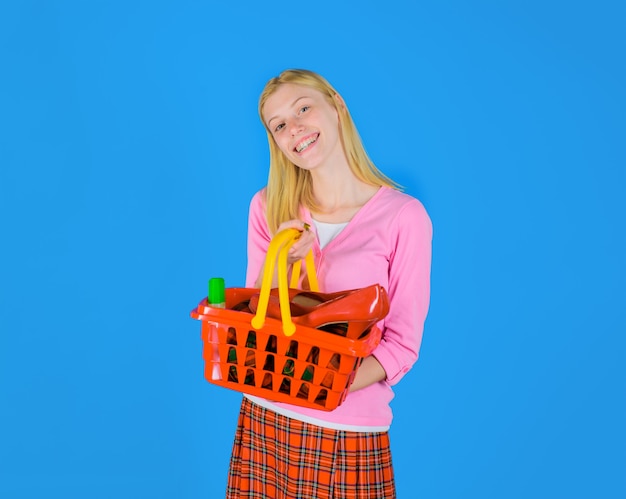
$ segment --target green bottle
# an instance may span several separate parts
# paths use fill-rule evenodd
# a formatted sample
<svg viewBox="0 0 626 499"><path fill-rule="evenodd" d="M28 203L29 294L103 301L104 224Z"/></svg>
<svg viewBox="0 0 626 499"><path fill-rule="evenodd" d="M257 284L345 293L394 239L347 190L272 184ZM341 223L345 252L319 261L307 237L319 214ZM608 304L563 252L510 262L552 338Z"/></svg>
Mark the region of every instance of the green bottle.
<svg viewBox="0 0 626 499"><path fill-rule="evenodd" d="M213 307L218 308L225 308L225 279L219 277L209 279L208 292L208 304Z"/></svg>

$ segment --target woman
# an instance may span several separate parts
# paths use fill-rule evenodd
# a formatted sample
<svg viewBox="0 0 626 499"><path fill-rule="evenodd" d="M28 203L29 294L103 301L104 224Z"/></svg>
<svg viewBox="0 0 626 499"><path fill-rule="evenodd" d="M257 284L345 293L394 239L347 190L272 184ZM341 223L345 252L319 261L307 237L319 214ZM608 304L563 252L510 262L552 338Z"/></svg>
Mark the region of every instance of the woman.
<svg viewBox="0 0 626 499"><path fill-rule="evenodd" d="M306 70L288 70L268 82L259 100L259 114L268 134L270 161L268 185L251 200L249 219L247 287L260 287L267 248L273 235L286 228L298 228L303 234L290 250L289 263L295 263L313 249L320 291L331 292L364 287L378 283L386 289L390 303L388 316L378 324L383 333L380 345L363 362L344 402L333 411L316 410L244 395L230 466L227 497L302 498L392 498L396 496L388 432L392 419L390 403L394 395L391 387L405 375L417 359L429 303L432 226L425 209L418 200L400 191L395 184L377 169L366 154L344 100L322 76Z"/></svg>

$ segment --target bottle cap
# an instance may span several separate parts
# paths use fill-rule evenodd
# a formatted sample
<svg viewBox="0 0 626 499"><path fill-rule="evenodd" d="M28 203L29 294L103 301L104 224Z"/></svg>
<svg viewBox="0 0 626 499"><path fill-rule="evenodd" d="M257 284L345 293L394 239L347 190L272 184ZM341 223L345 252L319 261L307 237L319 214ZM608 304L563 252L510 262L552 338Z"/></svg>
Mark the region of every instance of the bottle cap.
<svg viewBox="0 0 626 499"><path fill-rule="evenodd" d="M211 304L219 304L225 302L225 282L223 278L212 278L209 280L208 303Z"/></svg>

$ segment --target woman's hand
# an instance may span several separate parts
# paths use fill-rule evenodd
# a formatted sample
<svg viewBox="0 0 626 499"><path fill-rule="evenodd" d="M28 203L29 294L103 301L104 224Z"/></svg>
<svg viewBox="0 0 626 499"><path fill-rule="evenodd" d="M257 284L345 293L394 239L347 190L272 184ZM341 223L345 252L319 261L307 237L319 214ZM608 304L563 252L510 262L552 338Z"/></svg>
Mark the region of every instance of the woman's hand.
<svg viewBox="0 0 626 499"><path fill-rule="evenodd" d="M301 235L291 247L288 252L287 263L291 265L300 260L305 258L312 246L315 239L315 234L309 230L309 225L300 220L289 220L291 221L284 222L277 228L277 233L287 229L296 229L301 231ZM254 287L260 288L263 282L264 270L265 265L262 266ZM275 269L271 287L277 287L277 269Z"/></svg>
<svg viewBox="0 0 626 499"><path fill-rule="evenodd" d="M383 367L373 355L365 357L354 378L354 380L349 389L349 391L354 391L359 390L380 381L386 379L386 373Z"/></svg>
<svg viewBox="0 0 626 499"><path fill-rule="evenodd" d="M288 254L288 264L292 264L306 257L312 246L315 239L315 236L313 232L309 230L309 225L300 220L289 220L291 221L284 222L279 226L277 232L288 229L296 229L301 231L301 235L297 241L290 247Z"/></svg>

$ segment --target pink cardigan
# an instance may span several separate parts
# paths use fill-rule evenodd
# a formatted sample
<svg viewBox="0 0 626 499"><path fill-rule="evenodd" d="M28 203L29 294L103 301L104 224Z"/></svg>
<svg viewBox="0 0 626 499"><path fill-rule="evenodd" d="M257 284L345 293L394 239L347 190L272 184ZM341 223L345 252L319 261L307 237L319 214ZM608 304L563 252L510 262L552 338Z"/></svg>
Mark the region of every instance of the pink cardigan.
<svg viewBox="0 0 626 499"><path fill-rule="evenodd" d="M358 212L338 236L321 250L316 240L313 248L320 291L331 292L357 288L379 283L387 290L390 300L390 314L379 324L383 332L382 341L373 353L388 375L385 380L349 394L343 404L333 411L315 410L282 403L263 403L268 406L288 415L324 426L350 429L354 427L379 430L388 428L392 420L392 412L389 404L394 395L391 387L405 375L417 360L425 321L429 305L432 228L430 219L424 207L417 199L391 188L382 187ZM246 286L253 287L263 265L271 237L266 220L262 190L253 197L250 205L248 235L248 261ZM302 218L314 228L309 211L304 208Z"/></svg>

